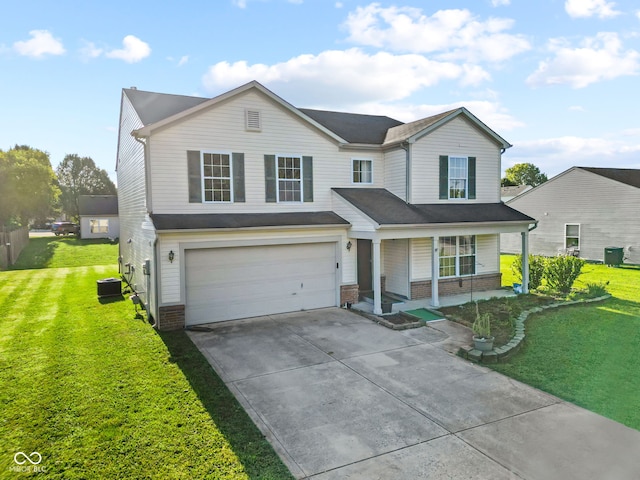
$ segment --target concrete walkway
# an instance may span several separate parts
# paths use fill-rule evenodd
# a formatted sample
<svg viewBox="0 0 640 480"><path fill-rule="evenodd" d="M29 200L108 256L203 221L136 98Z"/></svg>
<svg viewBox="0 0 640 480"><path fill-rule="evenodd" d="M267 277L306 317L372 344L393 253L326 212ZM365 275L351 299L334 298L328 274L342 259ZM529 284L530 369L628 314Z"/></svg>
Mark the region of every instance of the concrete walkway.
<svg viewBox="0 0 640 480"><path fill-rule="evenodd" d="M441 321L430 327L394 332L349 311L332 308L209 325L209 331L190 331L191 338L232 391L296 477L322 480L355 479L543 479L640 479L640 432L629 428L450 354L460 343L470 340L470 332Z"/></svg>

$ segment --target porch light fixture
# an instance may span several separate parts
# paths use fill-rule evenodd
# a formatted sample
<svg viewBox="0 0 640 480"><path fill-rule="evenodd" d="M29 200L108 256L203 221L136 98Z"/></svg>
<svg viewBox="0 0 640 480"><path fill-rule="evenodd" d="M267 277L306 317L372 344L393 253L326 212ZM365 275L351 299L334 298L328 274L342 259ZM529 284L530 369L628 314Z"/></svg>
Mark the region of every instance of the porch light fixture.
<svg viewBox="0 0 640 480"><path fill-rule="evenodd" d="M346 245L347 250L350 251L350 250L352 246L352 244L349 240L348 243Z"/></svg>
<svg viewBox="0 0 640 480"><path fill-rule="evenodd" d="M168 260L169 258L170 263L172 263L175 257L175 255L173 251L174 250L171 250L168 255Z"/></svg>

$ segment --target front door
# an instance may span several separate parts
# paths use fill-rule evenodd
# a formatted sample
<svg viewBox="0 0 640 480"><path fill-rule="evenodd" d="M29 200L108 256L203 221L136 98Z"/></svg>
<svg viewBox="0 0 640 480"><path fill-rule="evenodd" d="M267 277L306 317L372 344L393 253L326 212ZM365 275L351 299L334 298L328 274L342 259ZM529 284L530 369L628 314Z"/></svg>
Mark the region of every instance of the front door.
<svg viewBox="0 0 640 480"><path fill-rule="evenodd" d="M363 239L357 239L357 262L358 282L360 294L361 295L369 293L373 290L372 283L372 244L371 240Z"/></svg>

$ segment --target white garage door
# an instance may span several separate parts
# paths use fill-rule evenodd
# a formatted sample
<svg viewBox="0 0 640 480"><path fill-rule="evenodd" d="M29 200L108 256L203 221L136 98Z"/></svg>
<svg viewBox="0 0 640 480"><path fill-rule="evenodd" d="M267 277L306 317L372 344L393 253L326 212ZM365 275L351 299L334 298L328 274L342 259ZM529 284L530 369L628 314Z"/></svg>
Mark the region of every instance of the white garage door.
<svg viewBox="0 0 640 480"><path fill-rule="evenodd" d="M335 243L302 244L186 250L186 325L192 325L271 314L326 307L336 305L336 262Z"/></svg>

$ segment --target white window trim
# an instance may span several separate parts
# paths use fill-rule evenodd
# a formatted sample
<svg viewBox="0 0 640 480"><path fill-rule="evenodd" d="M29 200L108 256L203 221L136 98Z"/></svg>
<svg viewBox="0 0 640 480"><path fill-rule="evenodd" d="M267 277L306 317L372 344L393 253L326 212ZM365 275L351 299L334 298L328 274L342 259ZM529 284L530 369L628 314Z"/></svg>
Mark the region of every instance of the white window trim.
<svg viewBox="0 0 640 480"><path fill-rule="evenodd" d="M374 178L373 165L374 163L372 158L368 158L351 157L351 183L354 185L372 185L374 182ZM366 161L370 162L371 166L371 182L355 182L353 178L355 171L355 161Z"/></svg>
<svg viewBox="0 0 640 480"><path fill-rule="evenodd" d="M213 204L233 203L234 195L233 168L233 159L232 152L213 150L201 150L200 155L201 192L202 198L202 203ZM205 191L205 179L214 178L227 178L225 177L205 177L204 172L204 154L211 154L228 155L229 158L230 174L229 178L230 182L230 201L222 200L213 200L207 201Z"/></svg>
<svg viewBox="0 0 640 480"><path fill-rule="evenodd" d="M579 250L580 250L581 246L581 224L577 223L565 223L564 225L564 229L563 248L566 249L573 248ZM577 226L578 228L578 233L577 237L573 236L567 236L567 227L569 226ZM567 239L570 238L577 238L578 240L578 246L576 247L567 247Z"/></svg>
<svg viewBox="0 0 640 480"><path fill-rule="evenodd" d="M448 156L447 187L447 194L449 200L467 200L469 193L469 156L453 155ZM464 197L451 197L451 190L450 186L452 178L451 171L451 159L464 159L466 162L466 175L465 179L466 184Z"/></svg>
<svg viewBox="0 0 640 480"><path fill-rule="evenodd" d="M438 268L439 278L445 279L452 278L459 278L470 277L476 275L476 268L478 264L477 260L478 252L478 239L476 234L472 234L474 241L474 253L473 257L475 258L474 263L474 273L462 275L460 273L460 237L468 235L446 235L443 237L454 237L456 240L455 265L455 274L447 276L440 276L440 260L442 257L438 256ZM442 246L438 245L439 252ZM464 255L465 257L470 255ZM448 255L446 258L450 258Z"/></svg>
<svg viewBox="0 0 640 480"><path fill-rule="evenodd" d="M108 218L91 218L89 221L89 225L90 233L93 234L108 234L109 232L110 227L110 223ZM106 231L100 231L101 225L99 224L103 221L106 221ZM98 222L98 231L94 231L93 228L93 222Z"/></svg>
<svg viewBox="0 0 640 480"><path fill-rule="evenodd" d="M303 203L304 199L304 181L303 183L304 175L304 171L303 156L298 154L284 154L280 153L275 155L275 167L276 189L276 199L277 203L281 203L294 204ZM299 181L300 185L300 200L280 200L280 181L278 163L278 158L295 158L299 159L300 165L300 177ZM286 181L288 179L282 179Z"/></svg>

